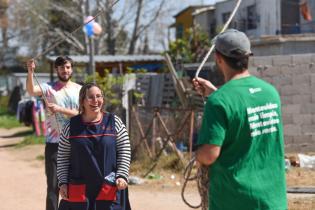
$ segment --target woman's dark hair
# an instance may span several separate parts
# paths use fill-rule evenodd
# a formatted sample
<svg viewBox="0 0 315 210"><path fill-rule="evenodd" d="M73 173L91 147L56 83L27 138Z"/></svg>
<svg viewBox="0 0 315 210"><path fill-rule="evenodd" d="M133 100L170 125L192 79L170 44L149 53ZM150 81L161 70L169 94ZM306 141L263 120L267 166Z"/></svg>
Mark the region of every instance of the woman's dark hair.
<svg viewBox="0 0 315 210"><path fill-rule="evenodd" d="M58 66L62 66L66 64L68 61L71 65L72 68L73 66L73 61L70 57L66 56L60 56L58 57L57 57L54 63L54 67L57 68Z"/></svg>
<svg viewBox="0 0 315 210"><path fill-rule="evenodd" d="M217 53L224 59L228 66L237 71L242 71L248 69L249 58L248 56L244 57L236 58L228 57L224 55L218 51L216 49L216 53Z"/></svg>
<svg viewBox="0 0 315 210"><path fill-rule="evenodd" d="M80 90L79 95L79 112L80 114L84 112L84 107L83 105L85 97L86 99L87 92L90 88L95 87L97 87L101 92L102 96L104 96L103 91L100 87L100 86L94 83L87 83L83 85ZM102 107L102 111L103 109L104 111L105 103L103 103Z"/></svg>

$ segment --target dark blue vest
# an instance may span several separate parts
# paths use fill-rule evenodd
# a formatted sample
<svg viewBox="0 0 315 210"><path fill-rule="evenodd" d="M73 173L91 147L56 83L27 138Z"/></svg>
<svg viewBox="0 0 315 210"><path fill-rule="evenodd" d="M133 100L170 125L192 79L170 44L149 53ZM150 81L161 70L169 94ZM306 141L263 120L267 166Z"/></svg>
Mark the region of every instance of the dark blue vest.
<svg viewBox="0 0 315 210"><path fill-rule="evenodd" d="M89 184L89 183L98 181L102 183L104 181L104 177L117 170L116 163L116 136L114 115L108 113L104 113L103 118L98 124L90 123L84 123L81 118L81 114L70 119L70 134L69 138L71 146L71 166L69 175L70 181L75 183L77 182Z"/></svg>
<svg viewBox="0 0 315 210"><path fill-rule="evenodd" d="M116 191L115 176L117 170L116 159L116 136L114 115L105 112L101 121L97 123L84 123L80 114L70 119L70 132L69 139L71 146L70 164L69 175L68 201L62 200L59 207L59 210L71 209L80 210L97 210L102 209L106 210L123 209L120 205L121 201L120 191Z"/></svg>

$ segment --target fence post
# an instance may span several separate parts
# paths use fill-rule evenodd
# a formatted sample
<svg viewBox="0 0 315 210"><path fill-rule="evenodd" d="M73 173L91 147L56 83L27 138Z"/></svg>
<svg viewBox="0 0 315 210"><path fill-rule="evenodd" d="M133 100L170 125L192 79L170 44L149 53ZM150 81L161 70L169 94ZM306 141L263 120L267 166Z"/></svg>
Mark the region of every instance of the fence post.
<svg viewBox="0 0 315 210"><path fill-rule="evenodd" d="M157 130L157 121L156 116L159 111L157 108L154 108L153 123L152 128L152 132L151 147L151 151L154 158L156 154L156 149L155 147L157 135L156 128Z"/></svg>

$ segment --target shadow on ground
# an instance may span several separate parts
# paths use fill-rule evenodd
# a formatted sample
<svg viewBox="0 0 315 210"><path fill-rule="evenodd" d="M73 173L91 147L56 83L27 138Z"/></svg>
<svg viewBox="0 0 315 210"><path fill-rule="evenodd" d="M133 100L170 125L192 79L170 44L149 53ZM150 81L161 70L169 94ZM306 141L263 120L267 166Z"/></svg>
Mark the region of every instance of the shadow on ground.
<svg viewBox="0 0 315 210"><path fill-rule="evenodd" d="M28 131L23 131L17 132L13 134L8 135L2 134L0 136L2 138L9 138L22 137L33 134L33 131L31 130L26 130Z"/></svg>

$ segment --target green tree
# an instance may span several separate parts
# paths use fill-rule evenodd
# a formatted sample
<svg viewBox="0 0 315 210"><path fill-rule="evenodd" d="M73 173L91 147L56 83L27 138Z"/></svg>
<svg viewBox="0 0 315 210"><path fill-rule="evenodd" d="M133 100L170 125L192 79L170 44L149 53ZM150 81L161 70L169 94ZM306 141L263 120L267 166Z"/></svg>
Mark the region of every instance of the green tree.
<svg viewBox="0 0 315 210"><path fill-rule="evenodd" d="M104 97L107 110L112 111L119 109L121 106L122 100L121 102L122 94L122 86L124 82L124 76L119 75L119 76L110 75L109 70L105 69L104 74L104 76L100 76L98 72L96 72L95 82L100 86L104 93ZM93 80L93 76L88 76L86 80L86 82L92 82Z"/></svg>
<svg viewBox="0 0 315 210"><path fill-rule="evenodd" d="M200 62L206 54L211 46L211 43L209 38L207 34L202 31L198 28L193 29L195 30L190 29L188 38L178 39L177 39L169 44L169 50L166 52L171 56L172 60L178 60L180 57L183 63Z"/></svg>

